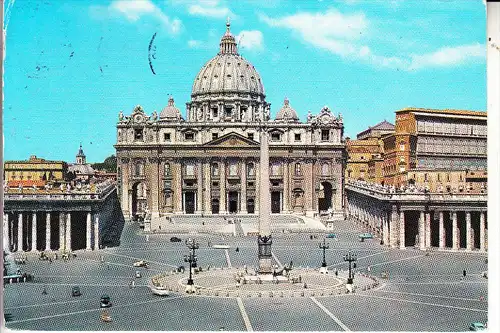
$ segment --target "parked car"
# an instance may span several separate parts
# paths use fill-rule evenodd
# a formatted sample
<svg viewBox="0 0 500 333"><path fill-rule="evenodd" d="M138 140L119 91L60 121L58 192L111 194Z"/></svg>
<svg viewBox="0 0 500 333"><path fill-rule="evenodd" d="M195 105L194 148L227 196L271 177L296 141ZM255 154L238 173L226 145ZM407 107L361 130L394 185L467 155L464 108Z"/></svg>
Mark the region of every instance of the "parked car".
<svg viewBox="0 0 500 333"><path fill-rule="evenodd" d="M137 278L141 278L142 276L140 271L136 271L135 273L135 277Z"/></svg>
<svg viewBox="0 0 500 333"><path fill-rule="evenodd" d="M374 238L373 234L369 233L361 233L363 234L359 234L360 241L362 241L362 242L366 239L372 239Z"/></svg>
<svg viewBox="0 0 500 333"><path fill-rule="evenodd" d="M484 271L481 273L482 277L487 278L488 278L488 272L486 271Z"/></svg>
<svg viewBox="0 0 500 333"><path fill-rule="evenodd" d="M179 238L174 236L175 237L171 237L170 240L170 242L179 242L183 241Z"/></svg>
<svg viewBox="0 0 500 333"><path fill-rule="evenodd" d="M112 303L111 304L110 297L106 294L102 296L100 300L100 307L103 308L111 307Z"/></svg>
<svg viewBox="0 0 500 333"><path fill-rule="evenodd" d="M72 295L73 297L77 296L81 296L81 292L79 287L78 286L74 286L72 289Z"/></svg>
<svg viewBox="0 0 500 333"><path fill-rule="evenodd" d="M469 330L474 331L482 331L486 330L486 327L480 322L474 322L470 324L469 329Z"/></svg>
<svg viewBox="0 0 500 333"><path fill-rule="evenodd" d="M148 265L148 263L146 261L142 260L135 262L133 264L134 267L147 267Z"/></svg>
<svg viewBox="0 0 500 333"><path fill-rule="evenodd" d="M326 238L337 238L337 235L335 233L331 233L327 235Z"/></svg>

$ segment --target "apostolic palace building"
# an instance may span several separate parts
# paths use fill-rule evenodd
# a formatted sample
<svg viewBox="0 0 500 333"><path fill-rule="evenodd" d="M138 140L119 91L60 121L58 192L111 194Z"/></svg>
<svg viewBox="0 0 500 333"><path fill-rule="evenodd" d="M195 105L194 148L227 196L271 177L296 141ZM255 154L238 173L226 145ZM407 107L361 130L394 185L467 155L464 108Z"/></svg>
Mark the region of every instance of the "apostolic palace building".
<svg viewBox="0 0 500 333"><path fill-rule="evenodd" d="M258 214L259 200L259 143L261 131L265 130L269 132L270 162L269 169L272 213L297 213L311 216L317 213L329 211L337 219L344 219L343 200L343 160L345 156L345 144L343 138L343 121L341 115L336 115L326 106L313 116L309 111L306 123L301 121L287 98L272 120L271 105L267 102L262 78L254 67L238 53L237 44L227 22L227 30L221 39L219 52L203 66L194 79L190 101L186 103L186 119L182 115L171 96L159 115L155 113L147 115L141 106L137 106L128 117L120 113L117 129L117 142L115 146L117 155L118 190L124 215L129 216L147 211L155 217L171 214Z"/></svg>

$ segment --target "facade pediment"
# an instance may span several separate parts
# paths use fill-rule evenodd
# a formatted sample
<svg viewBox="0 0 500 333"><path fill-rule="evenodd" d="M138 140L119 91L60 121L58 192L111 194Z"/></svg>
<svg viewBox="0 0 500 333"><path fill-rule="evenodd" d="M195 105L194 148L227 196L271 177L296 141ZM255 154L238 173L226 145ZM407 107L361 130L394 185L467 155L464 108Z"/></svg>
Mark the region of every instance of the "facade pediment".
<svg viewBox="0 0 500 333"><path fill-rule="evenodd" d="M230 147L250 147L250 146L254 147L260 145L256 141L249 139L235 132L231 132L221 137L208 142L203 146L207 146Z"/></svg>

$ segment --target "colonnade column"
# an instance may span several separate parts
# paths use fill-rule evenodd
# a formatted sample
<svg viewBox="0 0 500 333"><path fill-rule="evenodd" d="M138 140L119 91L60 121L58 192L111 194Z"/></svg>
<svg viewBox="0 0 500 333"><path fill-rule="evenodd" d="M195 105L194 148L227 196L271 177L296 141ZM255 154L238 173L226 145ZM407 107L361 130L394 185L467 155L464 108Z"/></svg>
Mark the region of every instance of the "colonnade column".
<svg viewBox="0 0 500 333"><path fill-rule="evenodd" d="M4 246L6 245L9 249L10 251L10 232L9 217L7 213L4 213L3 216L3 241L8 243L4 244Z"/></svg>
<svg viewBox="0 0 500 333"><path fill-rule="evenodd" d="M36 212L33 212L32 215L32 234L31 251L36 251L37 249L37 217Z"/></svg>
<svg viewBox="0 0 500 333"><path fill-rule="evenodd" d="M220 180L219 185L220 183L220 201L219 214L227 214L226 193L226 170L225 163L226 163L225 159L222 159L220 165Z"/></svg>
<svg viewBox="0 0 500 333"><path fill-rule="evenodd" d="M457 250L458 250L459 246L459 232L457 220L457 213L458 212L454 211L452 213L452 249Z"/></svg>
<svg viewBox="0 0 500 333"><path fill-rule="evenodd" d="M444 225L444 215L443 211L439 211L439 248L442 249L445 247L445 243L446 237Z"/></svg>
<svg viewBox="0 0 500 333"><path fill-rule="evenodd" d="M473 236L471 222L471 214L468 210L465 215L466 219L466 249L468 250L472 250L473 248L474 239Z"/></svg>
<svg viewBox="0 0 500 333"><path fill-rule="evenodd" d="M65 248L65 213L61 212L59 215L59 251L63 251Z"/></svg>
<svg viewBox="0 0 500 333"><path fill-rule="evenodd" d="M385 212L383 218L383 237L384 245L388 246L390 241L389 226L389 224L387 216L387 212Z"/></svg>
<svg viewBox="0 0 500 333"><path fill-rule="evenodd" d="M196 205L197 203L196 210L195 214L201 214L203 211L203 176L202 165L202 161L200 160L197 164L197 186Z"/></svg>
<svg viewBox="0 0 500 333"><path fill-rule="evenodd" d="M390 217L390 226L389 224L390 232L390 244L392 248L396 248L398 245L399 230L398 225L398 218L399 218L397 210L397 206L393 205L395 206L392 206L392 209Z"/></svg>
<svg viewBox="0 0 500 333"><path fill-rule="evenodd" d="M92 226L91 223L91 212L87 212L86 225L86 250L90 250L92 249L91 244Z"/></svg>
<svg viewBox="0 0 500 333"><path fill-rule="evenodd" d="M431 215L429 211L428 211L426 212L425 213L425 246L428 250L431 246Z"/></svg>
<svg viewBox="0 0 500 333"><path fill-rule="evenodd" d="M18 236L17 247L17 251L23 251L23 215L24 214L20 213L18 215Z"/></svg>
<svg viewBox="0 0 500 333"><path fill-rule="evenodd" d="M405 214L403 210L401 210L399 216L399 229L400 249L405 249L406 245L405 244Z"/></svg>
<svg viewBox="0 0 500 333"><path fill-rule="evenodd" d="M485 212L481 211L480 214L480 250L482 251L486 251L486 237L485 218Z"/></svg>
<svg viewBox="0 0 500 333"><path fill-rule="evenodd" d="M94 225L94 249L98 249L100 248L100 244L99 225L99 215L96 214L95 216Z"/></svg>
<svg viewBox="0 0 500 333"><path fill-rule="evenodd" d="M420 250L425 250L426 242L426 238L425 217L425 213L422 211L420 211L419 224L419 246Z"/></svg>
<svg viewBox="0 0 500 333"><path fill-rule="evenodd" d="M247 211L247 163L246 159L242 159L241 170L241 181L240 212L246 215Z"/></svg>
<svg viewBox="0 0 500 333"><path fill-rule="evenodd" d="M66 216L66 220L65 237L66 238L65 249L66 252L71 252L72 249L71 244L71 212L68 212Z"/></svg>
<svg viewBox="0 0 500 333"><path fill-rule="evenodd" d="M52 213L48 212L46 214L46 236L45 249L46 251L50 251L51 249L51 214Z"/></svg>

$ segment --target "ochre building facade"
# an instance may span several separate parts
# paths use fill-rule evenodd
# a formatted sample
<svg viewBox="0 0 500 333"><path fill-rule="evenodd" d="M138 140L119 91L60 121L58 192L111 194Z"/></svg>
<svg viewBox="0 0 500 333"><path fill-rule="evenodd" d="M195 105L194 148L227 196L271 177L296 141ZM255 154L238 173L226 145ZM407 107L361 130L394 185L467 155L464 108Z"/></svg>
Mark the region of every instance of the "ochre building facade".
<svg viewBox="0 0 500 333"><path fill-rule="evenodd" d="M287 98L272 120L270 104L266 100L263 83L255 68L238 53L236 41L227 24L227 30L221 40L219 53L205 64L195 78L185 120L171 97L160 114L147 115L141 106L137 106L128 117L120 112L117 128L117 141L116 145L118 188L123 212L127 217L146 212L154 217L170 214L258 214L260 177L259 144L262 131L268 131L270 160L269 169L271 213L294 213L312 215L329 212L334 218L343 219L344 215L343 207L345 143L343 139L343 121L341 115L335 115L326 105L315 116L309 112L306 123L301 121Z"/></svg>

